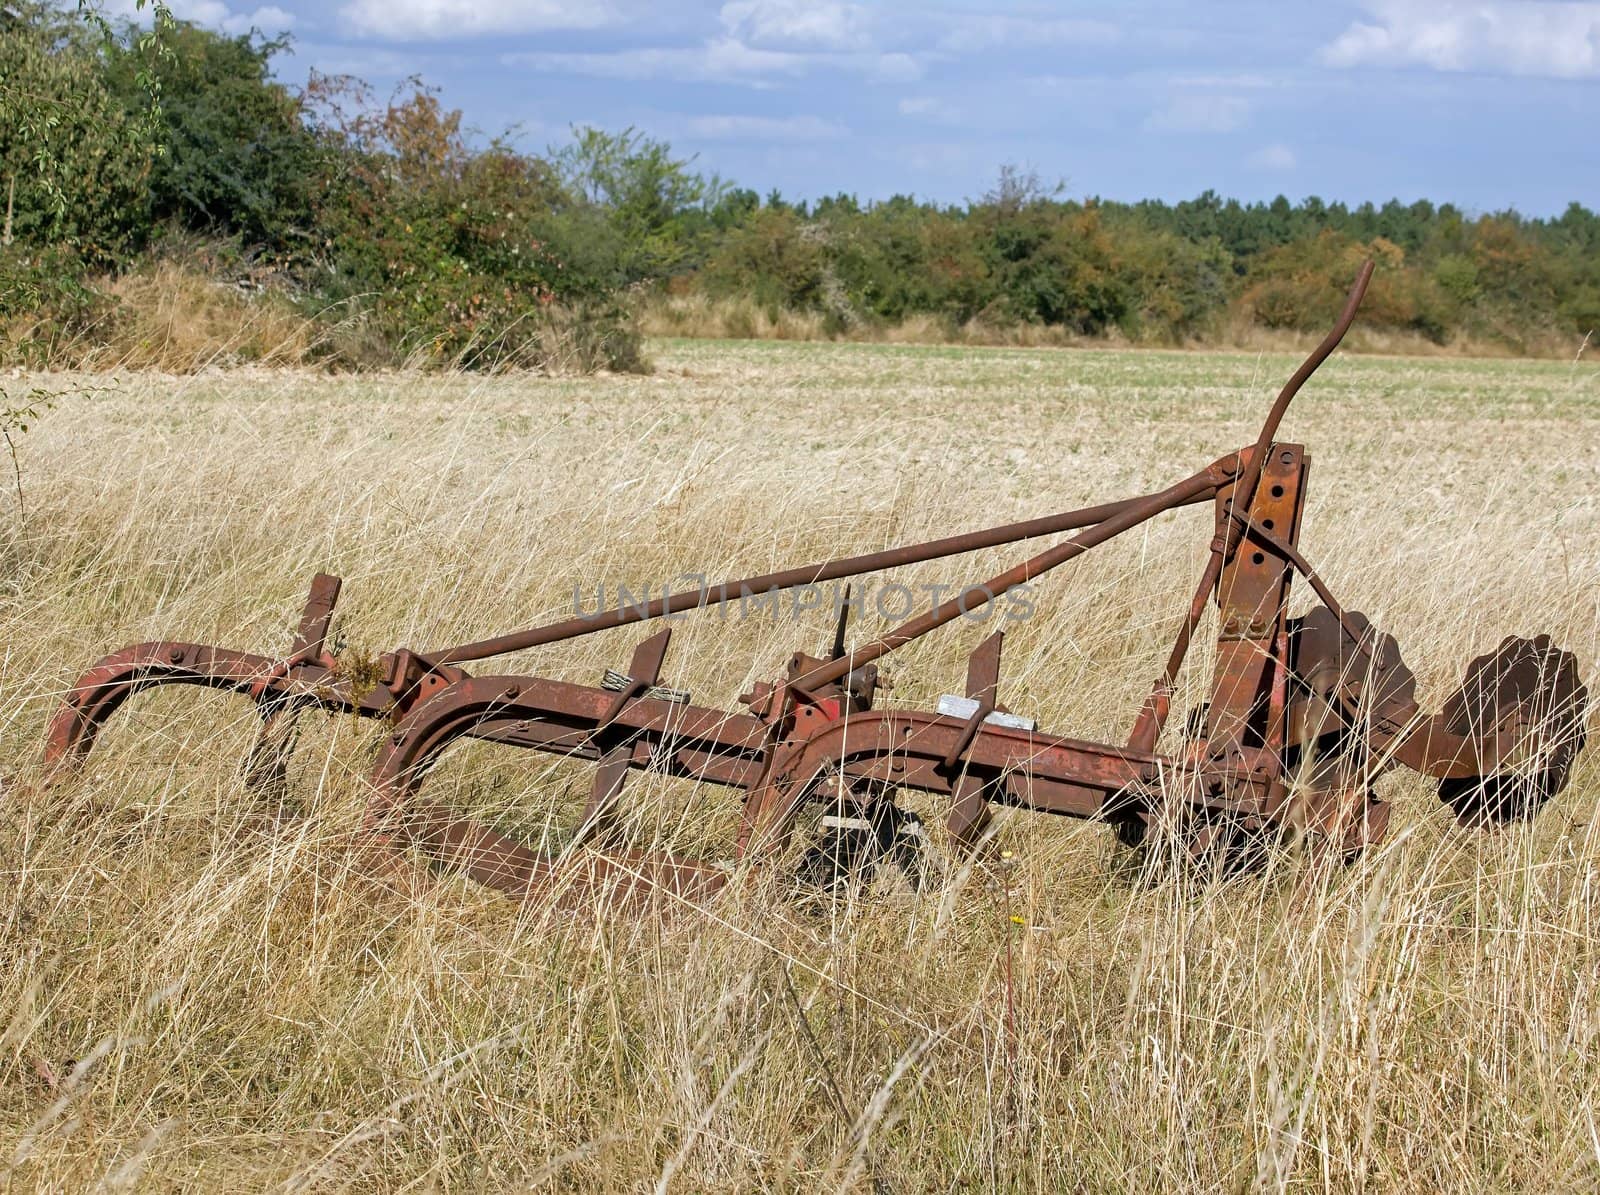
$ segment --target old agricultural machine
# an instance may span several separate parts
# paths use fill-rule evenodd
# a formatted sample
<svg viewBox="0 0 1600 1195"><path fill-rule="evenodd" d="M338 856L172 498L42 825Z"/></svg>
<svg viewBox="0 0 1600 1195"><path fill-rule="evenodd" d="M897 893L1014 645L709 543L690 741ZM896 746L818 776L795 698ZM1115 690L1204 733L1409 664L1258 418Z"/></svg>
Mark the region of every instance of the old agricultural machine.
<svg viewBox="0 0 1600 1195"><path fill-rule="evenodd" d="M1293 831L1348 855L1383 837L1389 816L1373 781L1399 765L1437 779L1439 795L1465 824L1495 824L1530 816L1563 787L1584 740L1587 696L1572 656L1543 637L1510 639L1469 664L1460 687L1435 714L1424 714L1394 640L1339 603L1299 548L1309 458L1302 446L1275 438L1288 404L1349 328L1372 273L1362 269L1336 326L1279 392L1255 441L1157 493L953 537L737 580L459 646L420 651L399 648L381 657L376 684L329 650L339 579L316 576L290 653L281 659L179 640L142 643L107 656L76 681L48 730L47 770L57 780L81 763L107 719L133 694L160 685L195 685L232 691L256 703L264 722L247 774L281 781L294 720L311 707L379 720L387 730L374 769L364 829L371 840L521 897L700 900L738 878L786 869L826 888L894 859L914 869L921 822L895 803L909 789L943 800L948 843L969 852L983 840L995 806L1108 821L1131 844L1156 825L1200 859ZM1215 509L1207 559L1166 663L1122 743L1099 743L1044 732L1000 704L1002 633L992 634L971 653L964 691L930 709L880 708L877 660L1162 513L1201 502ZM740 713L697 704L663 680L670 630L639 642L627 667L587 686L526 675L470 674L463 665L757 593L816 584L1069 531L1072 536L864 644L848 650L842 621L831 653L793 655L784 675L744 696ZM454 744L470 738L593 762L592 790L569 846L551 856L427 797L429 767ZM618 846L610 830L631 772L644 768L742 792L742 822L728 860L718 862ZM1211 604L1217 607L1218 648L1207 700L1189 713L1177 748L1158 750L1189 644ZM1298 573L1320 603L1298 618L1287 613L1291 582ZM795 843L802 816L813 840Z"/></svg>

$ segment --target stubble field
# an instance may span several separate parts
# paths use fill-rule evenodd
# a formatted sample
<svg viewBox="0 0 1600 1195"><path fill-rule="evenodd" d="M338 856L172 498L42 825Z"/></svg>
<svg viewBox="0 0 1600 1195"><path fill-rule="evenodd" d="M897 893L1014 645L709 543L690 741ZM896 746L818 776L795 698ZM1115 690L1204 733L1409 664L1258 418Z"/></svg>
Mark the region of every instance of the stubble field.
<svg viewBox="0 0 1600 1195"><path fill-rule="evenodd" d="M267 817L239 773L259 720L244 700L194 692L147 695L118 715L80 778L45 792L36 785L43 726L75 674L118 645L162 637L284 652L311 573L345 577L339 633L354 654L466 641L571 613L575 588L657 586L691 572L730 577L1076 507L1165 486L1248 441L1293 359L1275 356L663 342L651 377L557 379L261 374L123 378L111 391L68 397L20 442L25 514L5 499L0 617L0 1177L16 1188L715 1190L1170 1189L1592 1189L1600 1180L1600 777L1592 748L1567 791L1532 827L1485 835L1457 829L1427 783L1394 774L1390 840L1347 869L1318 868L1291 852L1260 876L1202 887L1143 879L1104 826L1012 813L998 831L1009 860L921 894L893 884L828 908L732 898L664 919L576 919L451 880L405 893L370 882L355 842L378 726L308 715L280 820ZM1551 633L1593 680L1600 644L1600 376L1594 365L1337 357L1306 387L1282 430L1313 455L1303 548L1339 595L1398 638L1430 710L1507 634ZM1210 536L1203 506L1117 540L1038 585L1032 618L1009 626L1001 699L1051 732L1120 740L1167 649ZM676 622L665 679L718 706L829 638L829 611ZM581 768L483 747L450 757L429 791L553 842L584 796ZM729 853L737 802L720 791L637 777L628 790L631 835L694 853ZM965 658L987 629L959 623L889 659L894 703L924 706L961 687ZM621 629L495 665L593 683L644 635ZM922 566L897 580L945 585L994 573L1018 551ZM1184 683L1198 693L1210 654L1200 649Z"/></svg>

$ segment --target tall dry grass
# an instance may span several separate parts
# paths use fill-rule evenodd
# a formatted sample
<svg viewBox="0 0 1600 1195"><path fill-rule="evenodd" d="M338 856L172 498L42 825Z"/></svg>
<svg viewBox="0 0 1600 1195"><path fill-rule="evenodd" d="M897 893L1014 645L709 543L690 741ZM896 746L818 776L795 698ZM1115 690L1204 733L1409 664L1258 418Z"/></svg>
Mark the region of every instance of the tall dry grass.
<svg viewBox="0 0 1600 1195"><path fill-rule="evenodd" d="M45 309L0 320L0 358L26 361L46 368L88 371L142 370L184 374L248 364L275 366L305 365L328 356L330 333L338 333L338 324L311 319L278 292L249 293L178 260L155 257L133 272L93 281L94 311L66 321L59 310Z"/></svg>
<svg viewBox="0 0 1600 1195"><path fill-rule="evenodd" d="M312 361L327 332L277 294L252 295L172 261L155 260L144 269L109 280L103 290L117 303L108 334L81 365L89 369L157 370L173 373L194 373L210 367L249 364L271 366L302 365Z"/></svg>
<svg viewBox="0 0 1600 1195"><path fill-rule="evenodd" d="M1055 510L1161 485L1247 440L1290 359L1235 355L933 351L892 347L701 344L666 348L649 379L327 378L280 372L127 381L119 393L64 403L24 443L28 520L5 510L0 766L12 778L0 844L0 1170L17 1189L216 1187L267 1189L1575 1189L1595 1186L1600 959L1600 846L1594 754L1535 827L1482 836L1458 831L1425 785L1397 774L1383 783L1397 805L1390 842L1344 871L1285 855L1264 875L1215 886L1141 882L1104 827L1013 813L999 831L1013 864L920 895L895 885L825 910L756 897L662 919L577 921L452 881L403 896L365 880L352 846L378 727L308 718L279 826L241 785L238 766L257 721L245 704L202 693L150 694L119 714L80 781L40 793L34 763L44 722L75 671L114 645L162 635L282 651L311 572L343 573L347 651L437 646L568 611L574 585L735 573ZM1600 654L1600 425L1593 368L1338 357L1300 399L1284 430L1314 453L1304 548L1344 599L1398 636L1430 705L1506 633L1551 632L1593 671ZM1009 635L1002 697L1049 729L1102 737L1123 731L1164 650L1209 534L1205 512L1188 512L1098 550L1040 589L1037 615ZM823 613L747 622L677 624L666 676L718 705L828 635ZM582 768L483 747L449 756L429 791L537 837L582 801ZM727 793L641 777L628 788L633 836L687 851L725 853L737 806ZM954 628L891 661L895 702L921 705L956 687L980 628ZM502 664L591 682L643 636L620 631ZM943 564L913 574L940 583L973 575Z"/></svg>
<svg viewBox="0 0 1600 1195"><path fill-rule="evenodd" d="M20 362L47 370L107 373L130 370L184 375L247 366L323 368L333 370L444 372L463 370L482 372L535 371L548 374L584 374L606 369L648 373L630 297L548 307L487 326L469 338L442 340L411 320L375 310L370 294L316 311L295 300L268 274L264 285L242 287L223 278L235 272L209 259L206 246L178 244L121 274L90 280L91 298L69 314L49 306L0 319L0 362Z"/></svg>

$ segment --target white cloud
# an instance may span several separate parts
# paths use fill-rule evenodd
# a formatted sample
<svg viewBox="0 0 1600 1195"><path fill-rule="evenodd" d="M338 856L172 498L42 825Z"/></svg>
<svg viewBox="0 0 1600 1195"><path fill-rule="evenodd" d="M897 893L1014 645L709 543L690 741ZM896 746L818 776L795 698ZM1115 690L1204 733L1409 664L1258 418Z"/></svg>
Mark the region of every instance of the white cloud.
<svg viewBox="0 0 1600 1195"><path fill-rule="evenodd" d="M1249 166L1259 170L1282 171L1293 170L1297 164L1297 158L1292 149L1280 143L1275 143L1264 147L1251 154L1247 160Z"/></svg>
<svg viewBox="0 0 1600 1195"><path fill-rule="evenodd" d="M697 138L710 140L755 141L811 141L833 139L844 135L845 129L813 115L780 118L740 115L705 115L692 118L688 123L689 132Z"/></svg>
<svg viewBox="0 0 1600 1195"><path fill-rule="evenodd" d="M523 33L563 29L591 29L612 23L617 18L609 5L598 0L350 0L338 10L342 25L353 34L391 40L419 40L443 37L465 37L496 33Z"/></svg>
<svg viewBox="0 0 1600 1195"><path fill-rule="evenodd" d="M807 0L733 0L723 5L719 15L723 25L732 36L752 45L774 47L807 47L857 51L871 44L870 13L858 4Z"/></svg>
<svg viewBox="0 0 1600 1195"><path fill-rule="evenodd" d="M922 63L911 54L902 52L891 52L876 55L871 64L870 73L875 79L886 82L912 82L922 77L924 70Z"/></svg>
<svg viewBox="0 0 1600 1195"><path fill-rule="evenodd" d="M843 0L726 0L717 12L721 29L698 45L656 46L580 52L534 51L506 53L500 61L550 72L630 80L661 79L690 82L730 82L765 88L781 78L799 78L815 72L840 71L879 81L906 82L921 78L924 66L916 55L881 47L873 33L877 18L870 8ZM613 26L619 23L623 0L344 0L339 17L349 33L395 41ZM221 0L189 0L216 4Z"/></svg>
<svg viewBox="0 0 1600 1195"><path fill-rule="evenodd" d="M1560 78L1600 76L1600 3L1566 3L1535 0L1370 0L1363 5L1373 20L1355 22L1319 52L1320 61L1334 67L1381 66L1419 66L1441 71L1466 71Z"/></svg>
<svg viewBox="0 0 1600 1195"><path fill-rule="evenodd" d="M1209 75L1175 76L1167 80L1170 85L1177 88L1193 88L1254 89L1264 89L1276 86L1274 80L1264 75L1247 73L1230 73Z"/></svg>
<svg viewBox="0 0 1600 1195"><path fill-rule="evenodd" d="M846 72L888 82L913 80L921 76L922 66L908 54L867 52L829 52L803 53L753 47L735 38L719 38L698 47L649 48L602 53L520 53L503 56L503 62L549 72L631 80L664 79L682 82L727 82L759 87L771 86L775 77L798 78L819 71Z"/></svg>
<svg viewBox="0 0 1600 1195"><path fill-rule="evenodd" d="M939 40L940 49L956 53L987 49L1052 45L1103 45L1120 40L1122 32L1118 26L1107 21L1088 19L1044 18L1004 15L959 15L949 20Z"/></svg>
<svg viewBox="0 0 1600 1195"><path fill-rule="evenodd" d="M943 100L932 96L908 96L898 101L897 110L903 116L921 120L947 124L957 122L958 118L957 110Z"/></svg>
<svg viewBox="0 0 1600 1195"><path fill-rule="evenodd" d="M236 11L220 0L170 0L169 7L174 17L233 35L241 35L256 29L267 35L273 35L289 30L295 23L294 15L274 5L265 5L249 11ZM149 5L142 12L132 0L114 0L103 7L107 15L147 23L150 15Z"/></svg>
<svg viewBox="0 0 1600 1195"><path fill-rule="evenodd" d="M1249 101L1241 97L1202 93L1175 96L1163 107L1150 114L1143 125L1147 131L1216 134L1235 131L1246 123L1251 107Z"/></svg>
<svg viewBox="0 0 1600 1195"><path fill-rule="evenodd" d="M805 57L791 53L756 49L732 39L720 39L698 47L649 48L593 53L526 52L503 55L503 62L549 72L631 80L664 79L687 82L722 81L759 83L774 75L800 75L805 69Z"/></svg>
<svg viewBox="0 0 1600 1195"><path fill-rule="evenodd" d="M382 84L414 75L418 69L414 54L383 47L313 41L296 43L294 50L297 64L301 62L322 74L351 76L375 84Z"/></svg>

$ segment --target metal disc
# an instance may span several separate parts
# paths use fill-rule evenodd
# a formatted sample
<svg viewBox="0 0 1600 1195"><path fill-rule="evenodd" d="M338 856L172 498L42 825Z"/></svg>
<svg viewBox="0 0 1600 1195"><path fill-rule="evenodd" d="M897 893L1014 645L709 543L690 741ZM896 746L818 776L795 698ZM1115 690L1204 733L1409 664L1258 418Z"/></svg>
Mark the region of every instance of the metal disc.
<svg viewBox="0 0 1600 1195"><path fill-rule="evenodd" d="M1450 732L1488 742L1498 733L1516 739L1510 765L1494 775L1440 780L1439 796L1467 824L1502 824L1517 818L1529 818L1566 786L1574 759L1584 746L1588 690L1579 682L1574 654L1554 647L1546 635L1532 639L1509 637L1494 651L1470 662L1462 685L1441 710L1441 717Z"/></svg>

